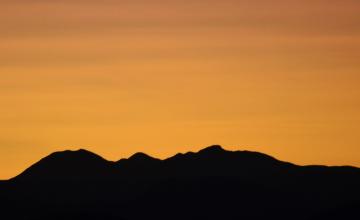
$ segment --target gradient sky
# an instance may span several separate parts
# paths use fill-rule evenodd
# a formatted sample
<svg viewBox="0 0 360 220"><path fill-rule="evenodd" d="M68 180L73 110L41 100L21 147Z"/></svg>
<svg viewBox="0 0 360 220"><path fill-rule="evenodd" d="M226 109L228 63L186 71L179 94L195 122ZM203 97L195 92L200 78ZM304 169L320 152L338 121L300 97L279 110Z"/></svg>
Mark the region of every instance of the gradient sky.
<svg viewBox="0 0 360 220"><path fill-rule="evenodd" d="M212 144L221 144L228 149L244 149L260 151L297 164L360 165L360 0L221 0L48 0L0 0L0 179L11 178L41 158L56 150L86 148L111 160L116 160L140 151L163 158L179 152L194 151Z"/></svg>

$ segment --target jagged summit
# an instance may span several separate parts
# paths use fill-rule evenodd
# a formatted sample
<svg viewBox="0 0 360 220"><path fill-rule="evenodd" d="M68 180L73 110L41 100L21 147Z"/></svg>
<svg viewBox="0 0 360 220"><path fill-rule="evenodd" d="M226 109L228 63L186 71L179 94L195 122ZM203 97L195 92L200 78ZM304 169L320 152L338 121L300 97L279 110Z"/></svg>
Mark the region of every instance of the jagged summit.
<svg viewBox="0 0 360 220"><path fill-rule="evenodd" d="M171 161L182 160L186 158L192 158L193 156L197 154L197 153L192 152L188 152L186 153L178 153L175 155L164 160L165 161Z"/></svg>
<svg viewBox="0 0 360 220"><path fill-rule="evenodd" d="M227 152L231 152L222 148L222 146L218 145L213 145L202 149L195 153L195 152L177 153L177 154L173 156L166 159L164 160L167 161L173 161L187 159L193 158L199 156L210 156L208 155L220 156L222 153Z"/></svg>

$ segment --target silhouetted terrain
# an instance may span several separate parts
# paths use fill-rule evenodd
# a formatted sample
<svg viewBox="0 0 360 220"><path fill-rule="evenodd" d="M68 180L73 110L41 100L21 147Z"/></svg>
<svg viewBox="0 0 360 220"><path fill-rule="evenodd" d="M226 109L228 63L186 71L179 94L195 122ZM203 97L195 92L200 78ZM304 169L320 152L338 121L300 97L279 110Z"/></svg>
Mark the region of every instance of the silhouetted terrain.
<svg viewBox="0 0 360 220"><path fill-rule="evenodd" d="M309 219L360 219L360 169L352 167L300 166L280 161L270 156L256 152L242 151L227 151L218 146L212 146L195 153L178 154L162 161L139 152L128 159L122 159L116 162L110 162L97 155L85 150L57 152L50 155L32 166L18 176L8 181L0 181L0 218L12 220L23 219L39 220L44 219L126 219L130 220L147 219L181 220L186 219L282 219L286 220Z"/></svg>

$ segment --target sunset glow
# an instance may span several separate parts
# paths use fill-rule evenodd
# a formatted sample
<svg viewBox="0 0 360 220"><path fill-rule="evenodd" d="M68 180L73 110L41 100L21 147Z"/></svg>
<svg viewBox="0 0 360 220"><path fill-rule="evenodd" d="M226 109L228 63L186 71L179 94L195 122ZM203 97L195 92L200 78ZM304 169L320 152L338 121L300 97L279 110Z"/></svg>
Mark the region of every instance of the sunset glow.
<svg viewBox="0 0 360 220"><path fill-rule="evenodd" d="M360 0L305 0L301 1L289 0L196 0L192 1L168 0L37 0L33 1L1 0L0 8L0 180L13 177L38 160L52 152L60 150L85 148L111 160L117 160L140 151L163 159L179 152L195 151L213 144L221 144L227 149L261 151L283 160L301 164L352 165L360 166L360 55Z"/></svg>

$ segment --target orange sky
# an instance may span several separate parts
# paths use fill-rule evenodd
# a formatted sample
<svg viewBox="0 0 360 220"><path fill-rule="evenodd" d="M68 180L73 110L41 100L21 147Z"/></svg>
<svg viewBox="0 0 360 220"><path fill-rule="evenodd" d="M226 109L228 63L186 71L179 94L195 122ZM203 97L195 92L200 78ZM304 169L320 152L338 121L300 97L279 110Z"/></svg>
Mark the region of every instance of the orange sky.
<svg viewBox="0 0 360 220"><path fill-rule="evenodd" d="M264 152L285 160L301 164L360 165L360 64L359 60L360 42L360 2L356 0L221 0L120 0L0 0L0 179L10 178L41 158L56 150L86 148L113 161L140 151L163 158L179 152L194 151L212 144L221 144L228 149L246 149Z"/></svg>

